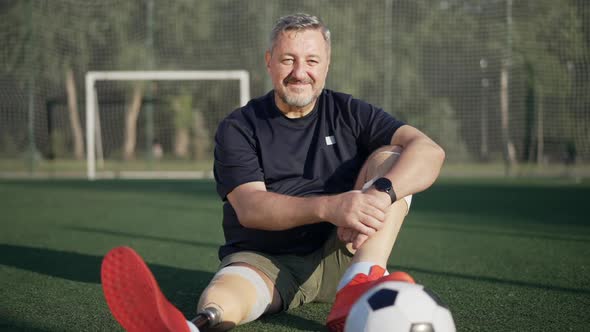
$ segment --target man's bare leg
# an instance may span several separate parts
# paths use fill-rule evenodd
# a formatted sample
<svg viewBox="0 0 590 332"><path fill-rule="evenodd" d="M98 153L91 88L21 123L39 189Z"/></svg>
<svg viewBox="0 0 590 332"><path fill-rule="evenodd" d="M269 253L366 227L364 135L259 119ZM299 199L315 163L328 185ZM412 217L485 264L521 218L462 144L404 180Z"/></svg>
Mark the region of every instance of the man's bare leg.
<svg viewBox="0 0 590 332"><path fill-rule="evenodd" d="M353 243L348 243L347 248L354 256L349 267L345 272L337 288L336 299L327 319L327 325L330 331L342 331L349 311L355 301L386 273L387 262L404 219L409 207L409 200L401 199L390 206L386 212L383 227L378 231L369 237L351 231L347 229L338 229L339 237L347 241L354 241L361 237L365 237L357 250L353 249ZM393 146L387 146L379 149L370 156L360 172L355 185L356 190L367 190L374 180L384 175L392 168L401 152L401 147ZM397 272L387 277L391 280L413 282L412 278L404 272Z"/></svg>
<svg viewBox="0 0 590 332"><path fill-rule="evenodd" d="M365 241L358 250L352 249L352 243L348 243L347 247L351 252L355 254L351 263L367 261L372 262L385 268L393 247L409 208L406 199L400 199L389 207L385 218L384 227ZM383 176L388 170L392 168L403 149L398 146L387 146L379 149L370 156L360 172L355 185L355 190L361 190L366 183Z"/></svg>
<svg viewBox="0 0 590 332"><path fill-rule="evenodd" d="M354 255L351 265L357 262L362 262L366 261L374 263L385 268L386 266L394 244L403 223L407 210L407 203L403 200L399 200L391 206L386 214L386 217L383 228L374 234L364 242L360 248L356 251L352 248L352 244L347 244L347 247Z"/></svg>

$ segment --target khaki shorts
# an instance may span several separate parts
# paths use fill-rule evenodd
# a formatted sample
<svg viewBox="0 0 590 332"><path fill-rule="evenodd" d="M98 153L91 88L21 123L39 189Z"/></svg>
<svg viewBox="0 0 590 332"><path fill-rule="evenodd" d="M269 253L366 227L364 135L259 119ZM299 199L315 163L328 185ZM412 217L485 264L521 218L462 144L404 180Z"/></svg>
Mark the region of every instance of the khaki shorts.
<svg viewBox="0 0 590 332"><path fill-rule="evenodd" d="M267 275L274 283L276 288L281 296L284 310L292 309L310 302L333 302L338 284L343 274L350 264L353 256L338 238L335 229L324 245L316 251L304 256L292 255L270 255L258 252L248 251L243 251L228 255L220 263L219 269L234 263L246 263L257 268Z"/></svg>

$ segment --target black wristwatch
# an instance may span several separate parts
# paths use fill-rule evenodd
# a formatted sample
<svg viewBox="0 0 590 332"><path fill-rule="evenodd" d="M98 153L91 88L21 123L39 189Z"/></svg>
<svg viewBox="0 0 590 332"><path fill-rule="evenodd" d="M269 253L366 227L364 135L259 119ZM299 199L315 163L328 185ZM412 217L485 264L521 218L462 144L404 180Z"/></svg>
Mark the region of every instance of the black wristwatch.
<svg viewBox="0 0 590 332"><path fill-rule="evenodd" d="M392 205L397 199L397 197L393 187L392 183L388 178L382 177L378 179L373 183L373 185L376 190L389 194L391 201Z"/></svg>

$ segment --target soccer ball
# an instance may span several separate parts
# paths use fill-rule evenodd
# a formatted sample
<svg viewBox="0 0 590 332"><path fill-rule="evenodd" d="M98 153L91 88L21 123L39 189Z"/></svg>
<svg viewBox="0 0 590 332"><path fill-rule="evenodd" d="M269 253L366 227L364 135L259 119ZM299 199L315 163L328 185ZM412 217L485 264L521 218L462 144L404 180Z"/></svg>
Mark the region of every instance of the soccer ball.
<svg viewBox="0 0 590 332"><path fill-rule="evenodd" d="M420 285L405 282L387 281L377 285L369 290L355 302L349 314L345 324L344 332L365 332L388 331L413 332L452 332L456 330L453 319L449 310L434 293Z"/></svg>

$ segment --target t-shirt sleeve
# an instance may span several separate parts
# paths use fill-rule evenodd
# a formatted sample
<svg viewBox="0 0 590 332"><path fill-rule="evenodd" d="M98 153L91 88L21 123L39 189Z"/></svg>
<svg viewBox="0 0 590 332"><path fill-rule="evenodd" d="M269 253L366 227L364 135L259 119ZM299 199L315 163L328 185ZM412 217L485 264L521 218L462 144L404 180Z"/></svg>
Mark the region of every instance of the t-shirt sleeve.
<svg viewBox="0 0 590 332"><path fill-rule="evenodd" d="M217 185L217 192L224 201L229 193L238 186L245 183L257 181L264 181L264 175L259 160L253 130L243 118L239 118L235 116L230 116L221 122L216 133L215 139L214 162L214 174Z"/></svg>
<svg viewBox="0 0 590 332"><path fill-rule="evenodd" d="M372 152L382 146L389 145L396 130L406 124L383 110L365 102L357 99L350 99L350 109L353 115L357 120L358 141L360 145L366 148L368 152Z"/></svg>

